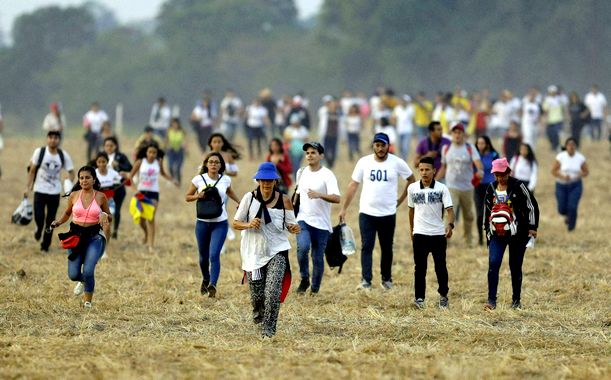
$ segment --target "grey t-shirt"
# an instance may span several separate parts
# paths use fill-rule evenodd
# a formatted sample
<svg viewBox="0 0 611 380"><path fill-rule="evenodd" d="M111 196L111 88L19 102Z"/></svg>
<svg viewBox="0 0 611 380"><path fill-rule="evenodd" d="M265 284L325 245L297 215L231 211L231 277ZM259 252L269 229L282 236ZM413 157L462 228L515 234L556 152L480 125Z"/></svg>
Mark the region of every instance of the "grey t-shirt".
<svg viewBox="0 0 611 380"><path fill-rule="evenodd" d="M476 160L480 160L480 157L475 147L467 143L460 145L453 143L443 149L442 150L442 164L446 164L445 183L449 189L464 191L474 189L471 181L474 172L473 163Z"/></svg>

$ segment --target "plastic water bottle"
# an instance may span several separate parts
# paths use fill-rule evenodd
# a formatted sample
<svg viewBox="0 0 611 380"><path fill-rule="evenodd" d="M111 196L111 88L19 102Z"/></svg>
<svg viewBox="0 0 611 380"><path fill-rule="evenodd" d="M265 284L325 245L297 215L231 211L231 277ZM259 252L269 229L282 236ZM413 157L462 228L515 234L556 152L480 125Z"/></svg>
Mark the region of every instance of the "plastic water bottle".
<svg viewBox="0 0 611 380"><path fill-rule="evenodd" d="M342 224L341 227L340 242L343 255L347 256L355 254L356 250L356 245L354 235L350 227L345 224Z"/></svg>

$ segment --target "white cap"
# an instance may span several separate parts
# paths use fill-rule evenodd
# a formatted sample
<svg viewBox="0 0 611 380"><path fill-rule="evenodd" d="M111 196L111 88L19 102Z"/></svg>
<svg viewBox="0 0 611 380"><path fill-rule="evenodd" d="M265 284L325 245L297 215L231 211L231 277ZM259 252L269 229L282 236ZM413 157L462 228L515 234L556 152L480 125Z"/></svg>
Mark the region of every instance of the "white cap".
<svg viewBox="0 0 611 380"><path fill-rule="evenodd" d="M329 95L326 95L322 97L323 104L324 103L325 103L329 102L333 100L333 96Z"/></svg>
<svg viewBox="0 0 611 380"><path fill-rule="evenodd" d="M412 100L411 96L407 94L405 94L402 96L403 100L405 100L407 102L411 102Z"/></svg>
<svg viewBox="0 0 611 380"><path fill-rule="evenodd" d="M556 92L558 91L557 86L554 85L550 85L547 90L550 93Z"/></svg>
<svg viewBox="0 0 611 380"><path fill-rule="evenodd" d="M293 97L293 102L299 104L301 104L303 100L303 98L301 96L297 95Z"/></svg>

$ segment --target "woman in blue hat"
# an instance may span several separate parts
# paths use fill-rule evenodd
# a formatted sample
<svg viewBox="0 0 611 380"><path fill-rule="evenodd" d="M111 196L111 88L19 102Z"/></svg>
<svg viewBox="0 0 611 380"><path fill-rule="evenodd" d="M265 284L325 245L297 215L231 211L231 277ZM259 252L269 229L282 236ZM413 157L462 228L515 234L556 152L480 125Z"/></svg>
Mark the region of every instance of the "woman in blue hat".
<svg viewBox="0 0 611 380"><path fill-rule="evenodd" d="M254 177L259 185L255 190L246 194L241 201L233 222L233 229L242 230L241 248L242 266L250 286L254 322L262 324L262 337L272 337L276 332L276 327L280 304L287 294L291 279L288 251L291 247L285 231L295 234L300 232L299 226L296 222L292 204L289 197L283 194L276 188L276 184L279 179L275 165L270 162L261 163Z"/></svg>

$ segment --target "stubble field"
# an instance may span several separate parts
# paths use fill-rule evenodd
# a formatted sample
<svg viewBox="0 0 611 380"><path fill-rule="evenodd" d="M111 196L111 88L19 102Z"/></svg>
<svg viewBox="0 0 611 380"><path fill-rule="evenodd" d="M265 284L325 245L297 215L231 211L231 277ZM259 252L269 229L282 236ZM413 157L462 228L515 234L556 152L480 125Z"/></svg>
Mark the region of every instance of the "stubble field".
<svg viewBox="0 0 611 380"><path fill-rule="evenodd" d="M41 254L33 237L33 223L25 228L9 224L10 216L20 199L26 180L24 168L34 148L44 144L45 139L6 138L6 148L0 155L2 169L0 214L5 219L0 234L0 378L318 378L609 378L611 374L611 286L609 280L611 261L609 187L611 176L611 157L607 143L594 144L586 141L582 150L590 162L591 174L586 180L576 232L569 234L555 209L554 184L549 172L553 158L545 141L539 142L540 177L536 195L542 212L537 247L525 254L522 311L511 310L511 286L506 254L499 286L498 309L485 313L487 260L486 248L467 249L462 240L462 225L458 225L447 252L450 281L450 310L437 309L436 279L430 258L426 310L413 309L413 260L407 224L407 207L404 203L398 212L393 273L395 288L384 292L379 285L379 249L374 251L374 288L370 291L356 291L360 276L359 252L348 260L341 275L326 268L320 294L299 296L293 292L299 281L293 236L290 254L293 271L293 288L280 312L277 337L263 341L251 320L248 285L241 285L239 238L229 242L224 256L216 300L199 295L200 276L194 231L195 219L194 205L184 202L185 185L178 189L163 181L157 224L156 252L150 255L141 244L141 230L132 223L125 203L119 239L110 242L107 256L97 267L93 309L84 311L80 298L72 295L73 284L67 277L67 260L55 236L50 254ZM251 178L259 162L239 161L240 175L232 184L239 196L253 188ZM344 145L335 169L342 192L346 189L354 163L347 161ZM81 139L71 137L62 144L80 168L85 147ZM201 158L193 141L183 172L186 183L195 173ZM359 239L357 197L346 218ZM334 206L332 220L337 221L338 206ZM131 140L125 139L122 146L131 147Z"/></svg>

